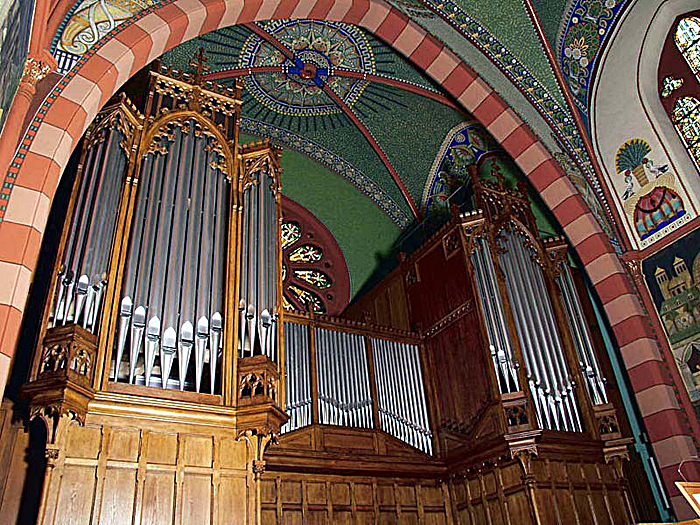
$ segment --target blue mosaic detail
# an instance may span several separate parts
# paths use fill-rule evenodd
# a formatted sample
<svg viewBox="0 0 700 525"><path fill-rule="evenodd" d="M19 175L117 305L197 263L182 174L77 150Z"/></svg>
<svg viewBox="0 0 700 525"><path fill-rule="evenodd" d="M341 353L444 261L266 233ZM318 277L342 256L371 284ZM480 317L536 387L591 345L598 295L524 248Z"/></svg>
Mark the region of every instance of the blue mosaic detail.
<svg viewBox="0 0 700 525"><path fill-rule="evenodd" d="M602 50L606 38L620 14L629 2L628 0L575 0L567 14L558 39L559 57L562 71L566 81L573 95L576 106L588 128L588 121L590 86L593 73Z"/></svg>
<svg viewBox="0 0 700 525"><path fill-rule="evenodd" d="M500 146L480 124L476 123L459 124L448 133L436 157L425 186L421 205L426 215L438 211L447 211L450 195L469 182L470 177L468 167L478 163L485 155L498 151L503 151Z"/></svg>
<svg viewBox="0 0 700 525"><path fill-rule="evenodd" d="M369 83L361 79L333 76L333 69L347 69L372 74L376 72L375 60L370 42L360 29L351 25L331 21L295 20L275 20L259 25L294 54L291 59L257 34L251 34L242 47L239 60L239 68L278 66L283 68L282 72L256 74L247 76L244 81L249 93L265 107L280 114L298 116L310 116L342 113L342 109L323 91L326 84L349 108L353 106Z"/></svg>

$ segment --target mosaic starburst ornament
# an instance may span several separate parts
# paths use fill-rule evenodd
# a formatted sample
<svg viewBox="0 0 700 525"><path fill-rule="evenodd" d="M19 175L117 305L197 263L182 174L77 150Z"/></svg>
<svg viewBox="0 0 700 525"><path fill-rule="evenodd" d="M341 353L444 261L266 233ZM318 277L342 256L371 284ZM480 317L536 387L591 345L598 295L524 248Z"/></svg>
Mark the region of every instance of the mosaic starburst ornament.
<svg viewBox="0 0 700 525"><path fill-rule="evenodd" d="M251 35L244 44L240 53L239 68L282 66L283 71L250 75L245 81L247 89L255 99L269 109L280 114L296 116L330 115L342 111L323 89L327 86L349 106L353 106L369 83L361 78L334 76L333 71L337 69L347 69L372 74L377 70L370 41L359 28L338 22L315 20L275 20L261 24L262 28L293 53L293 58L288 57L279 49L257 35Z"/></svg>

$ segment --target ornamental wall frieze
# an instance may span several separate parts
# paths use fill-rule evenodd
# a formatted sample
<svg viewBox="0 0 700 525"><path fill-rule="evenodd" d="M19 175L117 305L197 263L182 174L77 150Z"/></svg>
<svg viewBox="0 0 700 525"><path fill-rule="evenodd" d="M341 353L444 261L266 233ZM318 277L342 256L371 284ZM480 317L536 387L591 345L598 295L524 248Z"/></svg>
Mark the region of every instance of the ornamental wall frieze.
<svg viewBox="0 0 700 525"><path fill-rule="evenodd" d="M485 55L518 87L521 92L534 106L548 123L559 141L566 145L566 149L576 155L577 163L582 167L589 182L594 188L599 200L605 203L606 199L586 151L585 145L569 110L561 105L555 96L547 90L544 86L503 43L453 1L424 0L424 4L428 5L465 38ZM417 18L399 4L397 7L410 17ZM417 23L421 24L422 20L418 19Z"/></svg>
<svg viewBox="0 0 700 525"><path fill-rule="evenodd" d="M630 2L626 0L574 0L565 15L555 43L551 43L557 48L562 72L573 96L577 108L582 115L587 126L588 122L590 88L594 71L607 37L624 9Z"/></svg>

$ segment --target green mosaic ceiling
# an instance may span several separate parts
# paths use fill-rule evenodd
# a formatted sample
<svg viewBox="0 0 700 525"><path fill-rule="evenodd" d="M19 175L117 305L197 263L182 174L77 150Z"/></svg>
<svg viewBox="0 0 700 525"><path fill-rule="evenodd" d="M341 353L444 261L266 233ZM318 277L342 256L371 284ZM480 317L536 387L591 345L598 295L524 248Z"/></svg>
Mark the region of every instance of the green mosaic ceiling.
<svg viewBox="0 0 700 525"><path fill-rule="evenodd" d="M382 253L396 236L416 221L431 168L450 130L470 120L431 80L375 37L358 27L327 21L299 20L275 20L220 29L180 45L161 57L165 65L191 72L189 61L200 46L207 54L210 79L223 84L244 83L242 131L256 137L270 137L291 152L285 162L290 170L304 169L307 175L287 173L284 192L317 215L338 238L349 262L354 291L360 290L369 270L350 262L357 246L347 239L358 214L362 211L364 238L377 239L372 246L362 246L371 253ZM556 37L571 21L573 9L587 8L586 14L611 2L616 5L624 0L387 0L445 44L481 75L531 127L557 158L565 158L569 168L584 173L573 178L584 194L602 196L576 127L530 15L534 8L544 33L556 55ZM93 6L112 12L113 26L132 15L120 12L121 0L80 0L66 16L52 47L62 71L69 69L78 57L70 54L63 42L67 33L82 41L94 41L113 28L102 24L90 25L77 15ZM332 192L341 189L343 206L329 206ZM597 201L589 203L603 223L605 206ZM143 0L145 6L155 4L155 0Z"/></svg>
<svg viewBox="0 0 700 525"><path fill-rule="evenodd" d="M359 27L333 22L305 20L276 20L221 29L180 45L164 55L161 62L178 70L193 71L190 61L201 46L208 57L209 78L221 84L242 83L242 132L250 136L270 138L285 146L283 192L316 215L336 237L346 258L351 276L352 296L364 287L380 258L387 253L403 231L417 220L414 210L421 205L427 180L443 142L453 129L473 119L459 110L427 77L389 47ZM529 20L522 4L487 21L494 32L517 26L521 39L519 60L529 56L543 74L548 67L536 34L522 25ZM514 32L507 45L514 45L518 42ZM556 83L548 85L556 91Z"/></svg>

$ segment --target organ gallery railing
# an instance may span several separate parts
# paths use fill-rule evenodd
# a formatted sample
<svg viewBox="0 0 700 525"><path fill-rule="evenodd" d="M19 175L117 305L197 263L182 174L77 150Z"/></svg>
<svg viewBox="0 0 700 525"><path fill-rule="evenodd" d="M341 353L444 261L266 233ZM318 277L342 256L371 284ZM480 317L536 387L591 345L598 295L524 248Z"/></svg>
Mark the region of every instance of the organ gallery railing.
<svg viewBox="0 0 700 525"><path fill-rule="evenodd" d="M414 333L390 330L319 316L296 314L285 314L284 326L286 410L290 418L281 431L290 432L315 423L369 429L378 428L428 454L433 451L420 338Z"/></svg>

